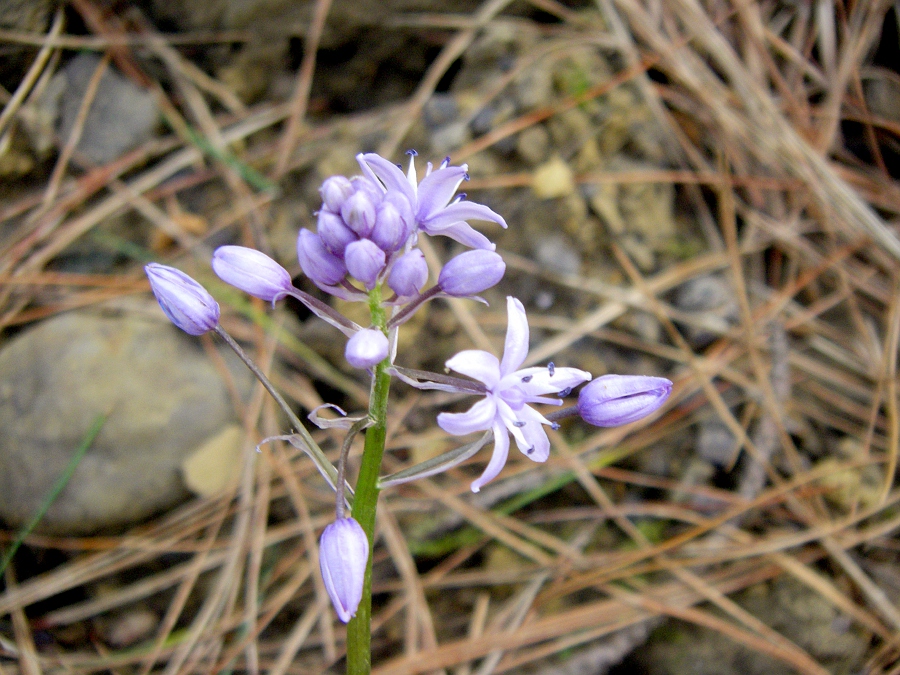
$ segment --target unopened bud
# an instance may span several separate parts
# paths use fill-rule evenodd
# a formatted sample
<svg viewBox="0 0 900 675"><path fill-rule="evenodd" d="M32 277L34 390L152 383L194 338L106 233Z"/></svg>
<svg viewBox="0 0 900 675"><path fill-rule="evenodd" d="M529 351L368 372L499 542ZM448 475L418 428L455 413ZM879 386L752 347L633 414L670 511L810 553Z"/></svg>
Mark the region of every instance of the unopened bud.
<svg viewBox="0 0 900 675"><path fill-rule="evenodd" d="M493 251L482 249L476 249L460 254L445 264L439 276L438 284L443 292L451 296L462 297L475 295L496 285L503 277L506 266L500 255Z"/></svg>
<svg viewBox="0 0 900 675"><path fill-rule="evenodd" d="M161 308L172 323L190 335L201 335L217 327L220 313L219 305L201 285L186 274L174 268L150 262L145 268L153 292Z"/></svg>
<svg viewBox="0 0 900 675"><path fill-rule="evenodd" d="M357 521L351 518L341 518L326 527L320 539L319 554L321 572L325 587L340 620L346 624L355 615L362 596L366 568L369 552L369 544L365 533Z"/></svg>
<svg viewBox="0 0 900 675"><path fill-rule="evenodd" d="M372 328L357 331L348 341L345 350L345 357L349 364L355 368L362 369L372 368L387 357L389 349L389 341L382 331Z"/></svg>
<svg viewBox="0 0 900 675"><path fill-rule="evenodd" d="M216 249L212 259L212 269L225 282L251 295L273 303L289 294L293 289L291 277L285 268L263 253L254 249L238 246L223 246Z"/></svg>
<svg viewBox="0 0 900 675"><path fill-rule="evenodd" d="M609 427L627 424L648 416L662 406L672 391L672 382L665 378L648 376L628 376L611 374L596 378L580 391L577 407L580 415L586 422L595 426Z"/></svg>

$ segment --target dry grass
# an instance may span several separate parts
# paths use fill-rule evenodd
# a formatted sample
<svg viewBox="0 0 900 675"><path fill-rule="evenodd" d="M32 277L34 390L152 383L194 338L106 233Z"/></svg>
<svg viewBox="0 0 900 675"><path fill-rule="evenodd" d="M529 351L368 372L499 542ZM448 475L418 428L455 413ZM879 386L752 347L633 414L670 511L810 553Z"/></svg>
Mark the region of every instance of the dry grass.
<svg viewBox="0 0 900 675"><path fill-rule="evenodd" d="M617 662L664 616L714 629L807 675L829 672L817 659L736 604L732 595L766 580L789 575L825 599L873 637L866 673L898 673L900 612L872 574L866 558L874 551L896 561L900 492L894 481L898 460L897 350L900 337L900 240L893 225L900 210L900 191L882 162L879 144L898 135L897 123L870 114L861 95L862 72L891 3L876 1L816 12L810 3L598 0L590 13L576 13L549 0L532 4L561 18L550 49L510 68L509 79L569 44L593 44L625 65L608 81L498 126L453 154L460 162L529 127L629 83L637 87L664 134L671 169L623 174L594 172L576 177L581 184L659 182L676 184L703 224L707 251L648 277L617 247L613 253L626 282L612 286L590 275L559 279L527 259L509 256L509 266L581 293L592 309L579 316L534 317L549 337L531 352L532 362L543 362L587 335L643 351L669 364L676 387L667 411L639 428L596 430L576 442L557 432L547 466L514 460L480 503L468 495L469 474L457 471L392 490L382 497L376 553L375 672L385 674L520 672L538 664L582 646L594 666ZM281 431L260 390L244 410L248 449L240 481L228 496L192 503L120 536L78 538L27 537L27 546L67 551L66 564L20 583L9 569L0 614L10 617L0 648L17 666L0 661L0 672L213 672L322 673L342 658L343 627L335 621L317 573L315 537L331 516L330 503L311 464L295 449L274 443L253 454L256 439ZM224 184L234 197L227 210L205 216L212 232L239 222L250 240L261 241L276 192L262 190L222 157L233 154L271 180L313 165L335 139L380 133L382 154L395 156L439 80L487 22L502 21L507 1L489 0L471 17L394 17L395 22L447 31L445 45L412 97L393 106L317 124L305 120L316 50L307 49L291 101L246 107L224 86L196 68L146 23L139 41L163 62L180 107L141 68L117 18L101 16L89 0L72 2L96 37L87 42L65 37L59 16L45 37L5 33L2 39L41 45L31 68L0 114L0 134L39 87L67 44L105 49L109 62L153 91L177 134L149 143L109 165L72 173L70 141L43 189L0 204L0 221L11 231L0 252L0 326L14 326L80 306L147 301L140 266L116 278L50 272L46 264L111 215L132 209L177 244L180 264L205 266L209 247L174 209L181 191L209 181ZM700 418L712 416L724 422L750 461L733 491L680 485L679 481L616 467L616 463L683 433ZM669 302L671 289L714 270L728 275L739 297L740 319L700 352L681 335L688 318ZM166 598L166 611L149 641L128 649L112 649L93 639L66 651L37 648L33 633L104 620L153 598ZM226 312L225 325L265 356L284 359L302 368L283 390L305 409L321 403L308 378L323 379L358 403L366 392L327 363L305 360L285 339L274 345L246 317ZM589 503L569 510L510 512L494 506L517 494L559 489L576 483ZM414 435L404 425L409 409L439 401L398 391L388 440L396 455L420 442L444 443L436 432ZM841 507L824 498L830 479L856 475L877 466L881 488ZM460 327L480 346L497 344L503 317L452 303ZM802 446L808 435L855 439L854 452L812 468ZM697 501L635 503L620 499L623 485L693 493ZM28 617L28 607L69 591L105 585L114 590ZM841 119L861 123L873 162L866 165L842 146ZM650 313L664 329L659 342L649 343L621 328L616 319ZM406 538L418 545L438 543L446 550L437 565L419 573ZM531 183L529 174L488 175L470 187L498 192ZM330 2L320 0L308 44L315 45ZM189 124L219 156L202 152L183 131ZM636 518L666 524L655 537L635 525ZM592 544L602 530L620 544L603 550ZM471 536L454 541L446 532L464 525Z"/></svg>

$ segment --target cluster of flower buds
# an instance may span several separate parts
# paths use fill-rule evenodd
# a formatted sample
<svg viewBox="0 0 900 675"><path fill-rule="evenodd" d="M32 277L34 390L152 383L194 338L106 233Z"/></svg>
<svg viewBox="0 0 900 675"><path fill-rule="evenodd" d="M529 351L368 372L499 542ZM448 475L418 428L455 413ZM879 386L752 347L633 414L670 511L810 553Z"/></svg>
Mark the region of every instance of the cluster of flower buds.
<svg viewBox="0 0 900 675"><path fill-rule="evenodd" d="M467 219L487 220L506 226L504 219L486 206L465 201L456 191L466 176L466 165L452 167L446 159L437 170L428 164L425 177L419 183L412 152L408 173L377 155L369 153L356 156L364 175L352 177L336 176L327 179L319 190L324 204L317 216L317 232L301 229L297 242L298 259L305 274L322 289L345 299L366 299L363 291L370 291L383 282L395 295L395 303L403 303L420 295L428 279L428 268L422 252L415 247L419 232L450 237L476 249L451 260L441 273L437 286L442 293L453 296L473 296L497 284L505 272L505 265L489 240L468 225Z"/></svg>

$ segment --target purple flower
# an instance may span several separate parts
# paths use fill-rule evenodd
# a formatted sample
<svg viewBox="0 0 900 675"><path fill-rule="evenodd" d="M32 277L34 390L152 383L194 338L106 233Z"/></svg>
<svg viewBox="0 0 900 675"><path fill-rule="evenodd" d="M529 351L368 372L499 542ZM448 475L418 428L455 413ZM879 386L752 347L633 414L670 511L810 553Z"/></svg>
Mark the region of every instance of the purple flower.
<svg viewBox="0 0 900 675"><path fill-rule="evenodd" d="M290 275L285 268L260 251L240 246L223 246L216 249L212 259L212 269L225 282L255 297L274 303L289 294L294 290Z"/></svg>
<svg viewBox="0 0 900 675"><path fill-rule="evenodd" d="M348 341L345 350L345 357L349 364L355 368L368 369L378 364L387 357L389 349L389 341L382 331L374 328L357 331Z"/></svg>
<svg viewBox="0 0 900 675"><path fill-rule="evenodd" d="M297 245L298 260L303 271L312 281L321 286L332 286L339 283L346 275L347 271L344 261L329 251L319 236L306 229L300 229Z"/></svg>
<svg viewBox="0 0 900 675"><path fill-rule="evenodd" d="M418 295L428 278L428 267L421 249L415 248L402 255L394 264L387 279L388 286L400 297L409 297Z"/></svg>
<svg viewBox="0 0 900 675"><path fill-rule="evenodd" d="M220 313L219 305L201 285L183 272L174 268L150 262L145 268L153 292L160 306L170 321L180 329L191 335L201 335L217 327Z"/></svg>
<svg viewBox="0 0 900 675"><path fill-rule="evenodd" d="M319 559L322 577L327 591L340 620L346 624L355 615L362 596L366 566L369 553L369 543L365 533L357 521L351 518L341 518L326 527L320 539Z"/></svg>
<svg viewBox="0 0 900 675"><path fill-rule="evenodd" d="M411 206L417 227L429 235L440 235L447 236L469 247L492 250L496 247L483 235L472 228L466 221L471 219L491 221L507 227L505 219L485 205L466 201L460 196L454 197L459 186L467 177L467 165L451 166L446 158L436 170L428 162L425 177L418 181L414 164L414 153L410 153L410 165L406 174L397 166L375 153L359 154L357 159L365 174L383 185L386 192L396 191L404 195Z"/></svg>
<svg viewBox="0 0 900 675"><path fill-rule="evenodd" d="M505 272L506 266L501 256L493 251L481 249L476 249L461 254L453 258L444 265L439 276L438 283L442 291L448 295L456 297L466 297L473 296L496 285L502 278Z"/></svg>
<svg viewBox="0 0 900 675"><path fill-rule="evenodd" d="M478 492L480 488L499 474L507 459L511 434L522 452L534 461L543 462L548 458L550 443L542 424L552 424L542 415L527 404L534 403L561 405L562 401L556 398L547 398L546 394L563 392L591 379L590 373L573 368L534 367L517 370L527 356L529 344L529 329L524 308L518 299L507 297L508 325L502 362L486 351L470 350L461 352L446 362L447 367L485 384L485 397L463 413L441 413L437 418L438 425L451 435L462 435L492 429L494 436L494 452L484 473L471 485L472 492Z"/></svg>
<svg viewBox="0 0 900 675"><path fill-rule="evenodd" d="M627 424L645 417L660 408L671 394L672 382L665 378L648 376L630 376L610 374L599 377L591 382L580 392L577 406L580 416L590 424L602 427L609 427Z"/></svg>

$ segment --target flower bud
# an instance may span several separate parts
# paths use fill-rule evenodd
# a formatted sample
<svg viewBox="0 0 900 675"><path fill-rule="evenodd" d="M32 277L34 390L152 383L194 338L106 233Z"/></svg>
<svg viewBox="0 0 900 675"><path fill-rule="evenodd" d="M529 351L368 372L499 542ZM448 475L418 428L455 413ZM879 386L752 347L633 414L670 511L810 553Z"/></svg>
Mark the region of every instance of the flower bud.
<svg viewBox="0 0 900 675"><path fill-rule="evenodd" d="M599 377L593 380L580 391L577 407L580 416L588 423L596 426L607 427L623 425L643 418L660 408L670 395L672 388L672 382L664 378L648 376L628 376L611 374Z"/></svg>
<svg viewBox="0 0 900 675"><path fill-rule="evenodd" d="M321 573L326 589L340 620L346 624L355 615L362 596L366 566L369 553L369 543L365 533L357 521L351 518L341 518L326 527L320 539L319 556Z"/></svg>
<svg viewBox="0 0 900 675"><path fill-rule="evenodd" d="M381 249L388 253L399 250L406 242L413 230L415 222L411 206L405 196L396 192L387 192L376 211L376 221L370 237Z"/></svg>
<svg viewBox="0 0 900 675"><path fill-rule="evenodd" d="M219 305L201 285L183 272L174 268L150 262L145 268L153 292L160 306L170 321L180 329L191 335L201 335L217 327L220 313Z"/></svg>
<svg viewBox="0 0 900 675"><path fill-rule="evenodd" d="M348 341L345 350L345 357L349 364L355 368L362 369L367 369L375 366L387 357L389 349L389 341L382 331L372 328L357 331Z"/></svg>
<svg viewBox="0 0 900 675"><path fill-rule="evenodd" d="M343 176L332 176L324 181L319 191L326 209L333 212L339 212L343 203L353 192L353 187L350 180Z"/></svg>
<svg viewBox="0 0 900 675"><path fill-rule="evenodd" d="M297 247L298 259L303 272L314 282L321 285L332 286L340 282L345 277L347 270L343 261L328 250L319 236L306 229L301 229L298 236Z"/></svg>
<svg viewBox="0 0 900 675"><path fill-rule="evenodd" d="M346 246L354 241L358 240L358 236L345 224L341 216L337 213L323 210L318 213L318 221L317 232L326 247L330 252L339 257L343 256Z"/></svg>
<svg viewBox="0 0 900 675"><path fill-rule="evenodd" d="M362 181L356 181L358 188L343 203L340 209L341 216L348 227L361 237L368 237L375 225L376 215L376 204L371 193L361 186Z"/></svg>
<svg viewBox="0 0 900 675"><path fill-rule="evenodd" d="M428 268L423 253L418 248L414 248L403 255L395 262L388 277L387 284L399 297L408 297L418 295L428 278Z"/></svg>
<svg viewBox="0 0 900 675"><path fill-rule="evenodd" d="M238 246L222 246L215 250L211 263L214 271L223 281L253 296L273 303L290 293L293 289L291 277L285 268L263 253L254 249Z"/></svg>
<svg viewBox="0 0 900 675"><path fill-rule="evenodd" d="M445 264L439 276L438 284L443 292L449 295L459 297L472 296L496 285L504 275L506 266L500 255L493 251L482 249L476 249L461 254L452 259Z"/></svg>
<svg viewBox="0 0 900 675"><path fill-rule="evenodd" d="M348 245L345 251L344 259L347 269L351 276L362 282L369 291L374 287L378 277L384 268L386 258L384 252L373 241L366 239L362 239Z"/></svg>

